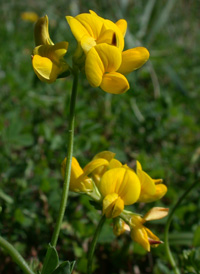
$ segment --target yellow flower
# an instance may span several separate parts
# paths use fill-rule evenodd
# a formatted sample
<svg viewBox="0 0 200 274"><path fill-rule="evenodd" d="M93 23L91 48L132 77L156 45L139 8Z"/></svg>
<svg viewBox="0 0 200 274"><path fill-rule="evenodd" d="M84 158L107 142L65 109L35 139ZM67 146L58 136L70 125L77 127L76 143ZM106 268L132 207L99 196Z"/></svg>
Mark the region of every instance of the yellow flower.
<svg viewBox="0 0 200 274"><path fill-rule="evenodd" d="M49 36L48 27L48 17L47 16L40 18L37 22L35 26L35 39L36 47L33 52L32 64L34 71L40 80L49 83L55 82L58 77L64 77L69 76L70 72L68 64L65 62L63 58L67 51L68 47L68 42L61 42L54 45Z"/></svg>
<svg viewBox="0 0 200 274"><path fill-rule="evenodd" d="M118 168L113 168L105 172L102 177L99 183L98 188L103 197L103 214L105 214L107 218L114 218L120 215L124 208L124 205L130 205L134 203L138 200L140 193L141 185L140 187L140 182L135 172L129 169L122 167Z"/></svg>
<svg viewBox="0 0 200 274"><path fill-rule="evenodd" d="M120 94L126 92L130 87L125 75L142 66L149 58L149 53L147 49L142 47L135 48L123 51L124 45L124 38L127 27L127 22L123 19L121 19L115 23L99 16L94 12L90 10L90 14L86 13L75 16L77 17L66 16L67 20L79 46L79 43L86 54L85 69L86 76L91 86L96 87L101 87L101 89L109 93L116 94Z"/></svg>
<svg viewBox="0 0 200 274"><path fill-rule="evenodd" d="M158 179L156 180L151 178L147 173L142 170L142 167L139 161L137 161L137 168L136 172L138 176L141 183L141 191L140 196L138 200L139 202L143 202L147 203L148 202L152 202L162 198L166 193L167 191L167 187L163 184L162 183L162 179Z"/></svg>
<svg viewBox="0 0 200 274"><path fill-rule="evenodd" d="M131 231L131 238L136 242L140 244L145 250L150 251L150 247L156 247L162 242L156 235L152 233L152 231L147 228L143 225L146 221L154 220L164 218L168 213L168 209L164 208L152 208L143 218L137 215L133 215L130 221Z"/></svg>
<svg viewBox="0 0 200 274"><path fill-rule="evenodd" d="M75 157L72 157L71 173L70 182L70 190L76 192L89 192L93 191L93 184L92 179L88 177L94 170L99 168L101 166L105 166L109 164L107 160L103 159L96 159L87 164L83 169L80 166L78 162ZM61 172L64 180L65 175L66 159L65 157L61 165Z"/></svg>
<svg viewBox="0 0 200 274"><path fill-rule="evenodd" d="M78 180L79 177L83 175L83 170L80 166L78 162L75 157L72 157L71 172L70 181L70 185L69 187L70 191L77 192L89 192L93 190L93 184L91 179L86 176L85 176L83 180ZM62 162L61 167L61 171L63 179L65 178L66 161L66 157Z"/></svg>
<svg viewBox="0 0 200 274"><path fill-rule="evenodd" d="M124 47L124 41L122 32L124 32L124 26L127 23L122 22L118 22L118 25L109 20L105 20L92 11L89 13L85 13L77 15L76 17L66 16L66 18L73 34L78 42L80 44L86 54L90 49L96 45L101 43L105 43L117 46L122 51Z"/></svg>
<svg viewBox="0 0 200 274"><path fill-rule="evenodd" d="M99 153L94 156L93 160L100 159L104 159L108 161L108 165L101 166L95 169L91 174L94 181L97 187L98 187L99 183L101 179L101 178L105 172L109 169L120 167L123 165L118 161L118 160L113 157L115 157L115 153L108 151L104 151Z"/></svg>
<svg viewBox="0 0 200 274"><path fill-rule="evenodd" d="M109 45L105 43L103 43L93 47L92 47L86 56L85 67L85 71L87 79L91 86L96 87L101 87L101 89L109 93L116 94L124 93L129 89L129 85L128 81L125 76L117 71L120 68L122 60L122 56L121 52L117 47Z"/></svg>
<svg viewBox="0 0 200 274"><path fill-rule="evenodd" d="M24 12L20 14L22 15L21 16L22 20L27 21L33 22L33 23L37 21L38 19L38 15L34 12Z"/></svg>

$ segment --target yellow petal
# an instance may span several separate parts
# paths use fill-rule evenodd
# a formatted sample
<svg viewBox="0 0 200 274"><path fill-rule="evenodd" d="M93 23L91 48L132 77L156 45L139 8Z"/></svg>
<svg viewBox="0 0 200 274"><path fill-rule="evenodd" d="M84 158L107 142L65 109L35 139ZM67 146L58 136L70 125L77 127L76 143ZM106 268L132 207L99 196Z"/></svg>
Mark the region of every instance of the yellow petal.
<svg viewBox="0 0 200 274"><path fill-rule="evenodd" d="M89 192L93 190L93 187L92 180L86 176L85 175L82 181L78 180L83 173L83 169L80 166L78 162L75 157L72 157L71 170L70 182L70 186L69 187L70 191L79 192ZM64 179L65 175L66 163L66 158L65 158L62 163L61 166L61 171L63 179Z"/></svg>
<svg viewBox="0 0 200 274"><path fill-rule="evenodd" d="M149 53L147 49L143 47L138 47L136 48L130 49L122 52L122 62L120 67L118 71L119 72L125 75L141 67L149 58Z"/></svg>
<svg viewBox="0 0 200 274"><path fill-rule="evenodd" d="M35 45L37 46L42 45L53 45L53 43L50 38L48 28L48 19L47 15L43 17L42 17L36 22L34 30Z"/></svg>
<svg viewBox="0 0 200 274"><path fill-rule="evenodd" d="M146 221L156 220L161 219L167 216L168 214L169 209L168 208L154 207L148 211L143 218Z"/></svg>
<svg viewBox="0 0 200 274"><path fill-rule="evenodd" d="M66 19L68 23L73 34L78 42L80 42L82 38L86 35L86 36L90 36L88 31L87 30L77 19L70 16L66 16Z"/></svg>
<svg viewBox="0 0 200 274"><path fill-rule="evenodd" d="M122 199L115 193L111 193L113 194L109 194L104 198L103 203L103 214L107 215L106 216L106 218L114 218L118 216L123 211L124 207L124 203Z"/></svg>
<svg viewBox="0 0 200 274"><path fill-rule="evenodd" d="M103 77L102 81L100 86L103 91L113 94L121 94L126 92L130 87L127 79L121 74L117 72L109 72L111 73L104 74Z"/></svg>
<svg viewBox="0 0 200 274"><path fill-rule="evenodd" d="M156 191L156 188L154 183L150 176L142 170L138 169L137 170L137 174L139 178L141 185L141 193L139 199L140 202L147 202L150 197L150 200L152 196L155 195Z"/></svg>
<svg viewBox="0 0 200 274"><path fill-rule="evenodd" d="M105 159L99 158L100 159L95 159L86 165L83 170L84 172L84 174L88 175L94 171L96 169L102 166L108 166L109 162Z"/></svg>
<svg viewBox="0 0 200 274"><path fill-rule="evenodd" d="M123 36L125 36L127 28L127 21L123 19L118 20L116 23L115 23L120 30Z"/></svg>
<svg viewBox="0 0 200 274"><path fill-rule="evenodd" d="M106 72L112 72L116 71L120 67L122 58L121 56L121 52L120 51L117 47L103 43L95 46L96 51L98 54L103 64L105 73Z"/></svg>
<svg viewBox="0 0 200 274"><path fill-rule="evenodd" d="M112 159L109 164L108 169L117 168L122 167L122 166L121 162L116 159Z"/></svg>
<svg viewBox="0 0 200 274"><path fill-rule="evenodd" d="M57 43L51 48L51 52L55 55L56 55L58 59L59 59L63 58L66 53L67 52L69 43L64 41L62 42Z"/></svg>
<svg viewBox="0 0 200 274"><path fill-rule="evenodd" d="M95 155L93 159L96 159L101 158L105 159L110 162L115 156L115 153L108 151L104 151L102 152L101 152Z"/></svg>
<svg viewBox="0 0 200 274"><path fill-rule="evenodd" d="M122 33L119 27L114 23L111 20L105 19L97 15L94 11L90 10L90 13L94 16L103 23L103 27L108 30L111 30L116 34L117 46L120 50L121 51L123 51L124 45L124 38Z"/></svg>
<svg viewBox="0 0 200 274"><path fill-rule="evenodd" d="M75 17L80 23L87 31L89 35L90 36L96 39L98 38L101 32L102 27L103 25L102 20L101 20L96 16L91 14L85 13L81 13L83 14L80 14Z"/></svg>
<svg viewBox="0 0 200 274"><path fill-rule="evenodd" d="M143 225L137 227L132 229L131 232L131 237L133 240L134 241L140 244L143 248L149 252L150 250L150 244L149 242L147 233Z"/></svg>
<svg viewBox="0 0 200 274"><path fill-rule="evenodd" d="M137 200L140 194L140 184L139 180L137 176L133 171L123 168L114 168L105 172L99 184L99 189L101 193L104 197L108 195L109 194L116 193L123 200L125 205L129 205L135 203Z"/></svg>
<svg viewBox="0 0 200 274"><path fill-rule="evenodd" d="M34 55L32 61L32 63L34 71L40 80L45 82L50 83L54 82L57 78L58 75L60 71L58 67L49 59L45 57L42 57L38 55Z"/></svg>
<svg viewBox="0 0 200 274"><path fill-rule="evenodd" d="M104 24L101 31L101 32L99 36L96 41L97 44L104 43L111 45L117 46L116 45L116 35L114 31L113 30L104 28Z"/></svg>
<svg viewBox="0 0 200 274"><path fill-rule="evenodd" d="M81 43L80 41L81 46L85 53L86 54L88 53L90 49L96 45L96 42L94 38L87 35L86 35L81 39Z"/></svg>
<svg viewBox="0 0 200 274"><path fill-rule="evenodd" d="M142 170L142 167L140 162L138 161L136 161L136 168L138 173L138 170Z"/></svg>
<svg viewBox="0 0 200 274"><path fill-rule="evenodd" d="M160 244L163 243L156 235L152 233L152 231L145 227L146 233L147 231L148 240L151 246L152 247L156 247Z"/></svg>
<svg viewBox="0 0 200 274"><path fill-rule="evenodd" d="M76 158L74 157L72 157L71 170L71 179L72 181L76 180L79 176L83 174L83 170L80 166ZM61 166L61 171L63 179L64 179L65 175L66 162L67 158L65 158L62 163Z"/></svg>
<svg viewBox="0 0 200 274"><path fill-rule="evenodd" d="M104 67L101 59L94 46L89 52L86 57L85 66L85 71L87 79L91 86L96 87L100 86L104 72Z"/></svg>

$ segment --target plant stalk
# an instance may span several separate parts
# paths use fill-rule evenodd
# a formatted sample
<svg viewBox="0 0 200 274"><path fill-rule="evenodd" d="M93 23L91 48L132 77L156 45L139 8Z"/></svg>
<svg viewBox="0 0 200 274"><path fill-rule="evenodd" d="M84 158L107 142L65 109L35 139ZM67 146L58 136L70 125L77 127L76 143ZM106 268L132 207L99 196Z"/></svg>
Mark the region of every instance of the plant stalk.
<svg viewBox="0 0 200 274"><path fill-rule="evenodd" d="M90 245L88 256L87 273L87 274L91 274L92 272L92 265L93 257L97 241L99 237L101 231L106 219L105 215L103 215L100 220L96 229L94 236Z"/></svg>
<svg viewBox="0 0 200 274"><path fill-rule="evenodd" d="M4 249L5 249L7 253L11 256L14 262L16 262L21 269L25 274L34 274L34 273L30 268L24 259L20 254L14 247L13 245L12 245L6 240L2 237L0 235L0 246Z"/></svg>
<svg viewBox="0 0 200 274"><path fill-rule="evenodd" d="M67 154L67 159L66 164L65 177L63 186L63 190L61 200L58 216L57 220L53 234L51 241L51 245L55 247L56 247L57 242L59 235L66 207L68 196L70 180L71 170L71 166L73 150L74 129L75 115L75 107L77 94L78 80L78 75L79 73L77 69L74 73L74 77L73 82L71 97L70 105L70 109L69 124L68 133Z"/></svg>
<svg viewBox="0 0 200 274"><path fill-rule="evenodd" d="M176 210L181 203L184 199L189 193L196 185L200 181L195 181L181 196L178 200L177 202L171 211L168 217L167 222L165 228L164 236L165 248L168 259L172 267L175 274L180 274L180 272L177 266L174 258L171 252L169 244L169 236L168 238L169 229L173 216Z"/></svg>

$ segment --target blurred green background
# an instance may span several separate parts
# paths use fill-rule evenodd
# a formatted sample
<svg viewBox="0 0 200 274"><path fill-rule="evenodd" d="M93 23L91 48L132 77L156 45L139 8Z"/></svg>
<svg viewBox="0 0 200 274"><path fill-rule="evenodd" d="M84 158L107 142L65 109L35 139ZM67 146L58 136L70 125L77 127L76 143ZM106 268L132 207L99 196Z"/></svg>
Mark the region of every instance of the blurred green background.
<svg viewBox="0 0 200 274"><path fill-rule="evenodd" d="M23 0L1 0L0 49L0 178L0 233L17 248L34 268L43 261L47 245L51 237L57 214L62 188L60 165L66 154L67 149L66 145L69 101L72 83L71 76L65 80L57 80L52 86L41 82L35 77L31 63L31 54L34 47L33 32L34 26L32 22L22 20L21 13L28 11L36 12L40 16L48 15L50 23L50 34L53 42L70 41L70 48L65 60L70 60L76 44L65 19L66 15L75 15L92 9L103 17L116 21L122 17L128 21L128 30L126 36L126 48L144 46L149 49L151 56L147 64L129 76L131 89L123 95L107 94L101 90L90 87L84 75L81 76L76 110L76 121L74 153L83 167L95 154L103 150L111 150L117 154L117 159L134 167L136 159L140 160L144 169L154 178L163 178L168 188L168 194L160 201L149 204L137 204L130 208L144 214L153 206L172 207L185 189L199 178L200 154L200 63L200 41L199 22L200 2L192 0L120 0L116 1L98 0L91 1L81 0L55 1ZM125 234L117 238L113 234L111 224L107 222L101 234L95 257L95 273L124 274L171 273L163 245L147 253L138 245L132 242L130 236ZM58 251L61 259L77 260L74 273L86 273L86 262L88 246L101 214L92 207L87 197L70 194L68 205L58 245ZM200 273L200 192L198 188L192 191L177 210L170 231L170 243L177 262L183 273ZM21 272L8 255L0 251L0 274L17 274ZM162 240L166 219L147 224Z"/></svg>

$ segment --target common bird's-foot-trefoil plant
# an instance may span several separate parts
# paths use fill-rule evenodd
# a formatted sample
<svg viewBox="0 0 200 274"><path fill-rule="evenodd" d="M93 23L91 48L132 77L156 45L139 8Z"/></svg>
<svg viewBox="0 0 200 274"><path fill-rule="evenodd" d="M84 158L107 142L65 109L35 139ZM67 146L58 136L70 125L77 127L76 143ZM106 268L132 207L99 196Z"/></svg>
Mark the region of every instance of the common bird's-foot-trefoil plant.
<svg viewBox="0 0 200 274"><path fill-rule="evenodd" d="M143 246L145 250L150 251L151 246L156 246L161 243L160 239L146 227L146 222L167 216L168 210L163 208L154 207L143 216L135 212L127 211L124 207L138 203L148 203L160 199L165 195L167 188L160 179L154 180L142 169L141 165L137 160L136 171L116 160L114 152L104 151L98 154L82 169L77 160L73 156L73 146L75 111L79 73L83 71L91 87L100 87L103 91L114 94L125 93L130 87L126 75L139 68L149 59L149 53L146 48L140 47L124 50L125 43L124 39L127 27L127 20L121 19L115 23L99 16L93 11L87 13L80 14L75 17L66 16L67 21L74 36L77 41L77 47L70 62L65 61L70 42L64 41L53 43L49 33L48 17L44 16L36 22L34 31L35 43L32 58L32 64L34 72L41 81L51 84L59 78L64 78L70 75L73 77L73 82L70 105L68 127L67 155L62 164L62 175L64 180L62 193L58 215L51 240L47 250L42 269L38 269L36 273L48 274L72 273L74 262L67 261L60 263L56 249L58 239L67 203L69 190L78 193L88 195L102 210L102 217L97 228L89 250L88 267L87 274L92 273L92 260L97 239L106 218L113 219L113 230L115 234L119 235L128 230L133 240ZM35 273L28 265L16 249L0 236L0 244L12 257L24 273L31 274Z"/></svg>

